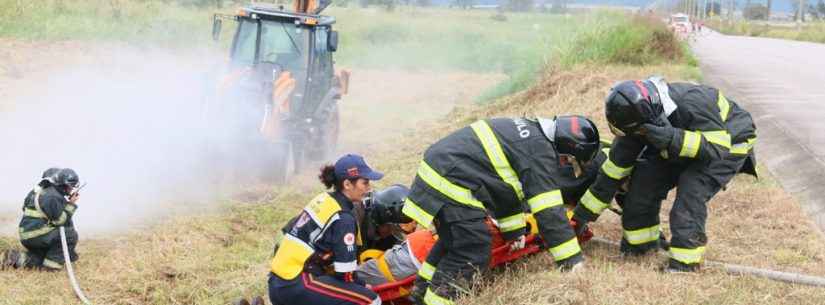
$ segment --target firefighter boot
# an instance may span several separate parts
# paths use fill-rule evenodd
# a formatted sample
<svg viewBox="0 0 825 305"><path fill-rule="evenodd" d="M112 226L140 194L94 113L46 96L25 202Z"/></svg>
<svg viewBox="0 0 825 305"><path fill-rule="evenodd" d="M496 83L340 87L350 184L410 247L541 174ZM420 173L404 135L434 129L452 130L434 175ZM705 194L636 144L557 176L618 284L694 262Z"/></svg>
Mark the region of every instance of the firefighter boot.
<svg viewBox="0 0 825 305"><path fill-rule="evenodd" d="M16 269L21 267L25 264L26 258L26 254L17 250L10 250L3 251L2 256L2 260L0 263L0 269L4 270L9 268Z"/></svg>
<svg viewBox="0 0 825 305"><path fill-rule="evenodd" d="M669 259L667 265L663 266L662 272L666 273L675 274L684 274L697 272L700 270L700 266L698 263L692 264L685 264L680 262L673 259Z"/></svg>

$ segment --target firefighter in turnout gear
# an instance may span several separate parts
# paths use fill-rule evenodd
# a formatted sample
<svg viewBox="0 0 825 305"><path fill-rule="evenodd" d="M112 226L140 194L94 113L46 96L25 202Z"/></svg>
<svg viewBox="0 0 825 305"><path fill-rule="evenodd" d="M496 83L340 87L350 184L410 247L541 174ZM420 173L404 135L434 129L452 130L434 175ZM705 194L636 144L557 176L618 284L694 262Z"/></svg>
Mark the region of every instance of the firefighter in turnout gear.
<svg viewBox="0 0 825 305"><path fill-rule="evenodd" d="M608 208L623 178L629 178L629 188L624 197L622 218L623 236L620 250L625 254L638 255L660 248L669 248L670 259L663 270L667 272L697 271L702 260L706 243L705 224L707 213L706 203L740 171L756 175L753 147L756 138L755 127L751 115L715 88L687 83L667 83L659 76L640 81L624 81L614 86L606 99L606 117L615 136L609 156L595 182L580 200L574 214L574 220L581 224L596 220L602 211ZM676 198L670 213L671 240L668 246L660 242L659 207L673 187L677 188Z"/></svg>
<svg viewBox="0 0 825 305"><path fill-rule="evenodd" d="M525 230L524 201L528 204L537 221L542 239L561 270L574 270L583 266L583 257L574 232L569 223L563 203L562 189L581 183L580 176L597 155L600 147L598 131L592 122L582 116L559 116L553 119L498 118L478 121L445 137L427 149L411 188L411 192L402 211L424 227L435 226L439 238L418 273L412 295L414 302L433 305L452 304L452 300L465 291L475 273L489 266L491 247L491 234L484 222L488 213L497 220L503 238L515 249L524 247Z"/></svg>
<svg viewBox="0 0 825 305"><path fill-rule="evenodd" d="M320 194L312 199L299 215L288 223L284 234L278 245L271 263L271 272L269 276L269 297L273 305L306 304L329 305L335 304L376 305L381 304L380 298L355 276L359 247L361 243L361 236L358 224L363 214L362 201L370 190L370 181L382 179L383 174L373 170L367 165L362 157L357 155L345 155L333 165L323 167L319 178L327 188L334 187L334 192Z"/></svg>
<svg viewBox="0 0 825 305"><path fill-rule="evenodd" d="M7 250L3 256L3 266L15 268L39 268L50 271L61 270L65 262L58 227L62 226L66 227L67 243L71 261L76 261L78 257L75 250L78 239L78 234L74 228L72 218L77 208L79 194L75 191L80 179L73 169L50 168L43 173L42 179L27 196L24 201L23 214L19 227L19 234L21 243L26 249L25 253L15 250Z"/></svg>

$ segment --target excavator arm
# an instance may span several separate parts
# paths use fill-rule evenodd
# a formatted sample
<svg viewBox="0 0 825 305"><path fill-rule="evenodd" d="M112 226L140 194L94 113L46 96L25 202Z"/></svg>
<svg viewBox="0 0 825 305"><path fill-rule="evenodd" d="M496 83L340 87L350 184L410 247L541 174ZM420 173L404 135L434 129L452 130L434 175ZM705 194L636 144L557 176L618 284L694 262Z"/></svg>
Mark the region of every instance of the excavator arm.
<svg viewBox="0 0 825 305"><path fill-rule="evenodd" d="M296 13L310 14L317 15L318 14L331 4L332 0L294 0L294 9Z"/></svg>

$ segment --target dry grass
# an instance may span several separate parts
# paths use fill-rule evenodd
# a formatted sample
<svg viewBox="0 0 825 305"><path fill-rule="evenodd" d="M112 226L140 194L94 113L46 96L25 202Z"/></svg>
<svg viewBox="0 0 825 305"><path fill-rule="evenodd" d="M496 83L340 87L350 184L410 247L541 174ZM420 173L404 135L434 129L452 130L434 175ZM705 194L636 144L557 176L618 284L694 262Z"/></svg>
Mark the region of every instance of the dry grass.
<svg viewBox="0 0 825 305"><path fill-rule="evenodd" d="M251 190L244 201L215 215L178 219L145 231L106 240L83 240L80 250L83 259L77 267L83 285L97 304L225 304L235 297L266 293L265 280L274 231L320 189L308 173L288 188ZM498 271L479 293L460 302L467 304L822 304L821 290L772 282L760 279L728 276L716 270L706 270L697 275L681 276L662 275L656 271L661 259L652 257L629 260L619 258L615 249L604 249L592 245L584 249L589 260L588 273L569 275L550 271L552 264L546 255L540 255L504 271ZM720 261L825 275L825 243L794 201L769 176L757 182L747 177L738 177L728 190L716 196L710 205L708 257ZM691 70L676 66L630 67L611 66L603 67L584 66L561 72L550 72L532 89L487 106L461 106L438 122L412 130L395 140L371 148L367 155L374 167L384 170L387 175L382 184L409 182L424 149L438 138L478 118L528 114L549 116L562 113L582 113L590 116L604 127L600 100L614 81L660 73L674 80L692 74ZM0 286L1 304L67 304L72 294L63 274L55 274L17 271L0 273L0 281L8 284ZM596 234L617 241L619 234L618 218L606 214L595 226Z"/></svg>

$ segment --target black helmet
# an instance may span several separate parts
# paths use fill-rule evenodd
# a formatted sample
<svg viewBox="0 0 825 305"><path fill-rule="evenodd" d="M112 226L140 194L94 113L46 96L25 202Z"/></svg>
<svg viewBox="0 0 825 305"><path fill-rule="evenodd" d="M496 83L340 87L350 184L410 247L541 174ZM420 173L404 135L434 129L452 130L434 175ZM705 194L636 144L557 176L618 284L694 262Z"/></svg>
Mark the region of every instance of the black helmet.
<svg viewBox="0 0 825 305"><path fill-rule="evenodd" d="M650 80L637 81L623 81L613 87L607 97L605 103L605 108L606 116L612 132L618 136L629 135L635 132L636 128L643 123L654 123L658 121L664 110L655 85Z"/></svg>
<svg viewBox="0 0 825 305"><path fill-rule="evenodd" d="M574 156L581 167L595 158L600 148L600 143L598 130L593 122L583 116L575 115L564 115L558 116L551 120L539 118L540 125L547 138L550 139L556 149L557 153Z"/></svg>
<svg viewBox="0 0 825 305"><path fill-rule="evenodd" d="M68 186L73 188L78 186L79 181L79 177L75 171L69 168L65 168L59 170L56 174L54 181L55 186Z"/></svg>
<svg viewBox="0 0 825 305"><path fill-rule="evenodd" d="M408 195L410 191L407 187L399 184L395 184L375 193L371 198L371 202L369 206L370 211L369 214L373 222L378 225L392 223L407 223L413 221L401 212Z"/></svg>

